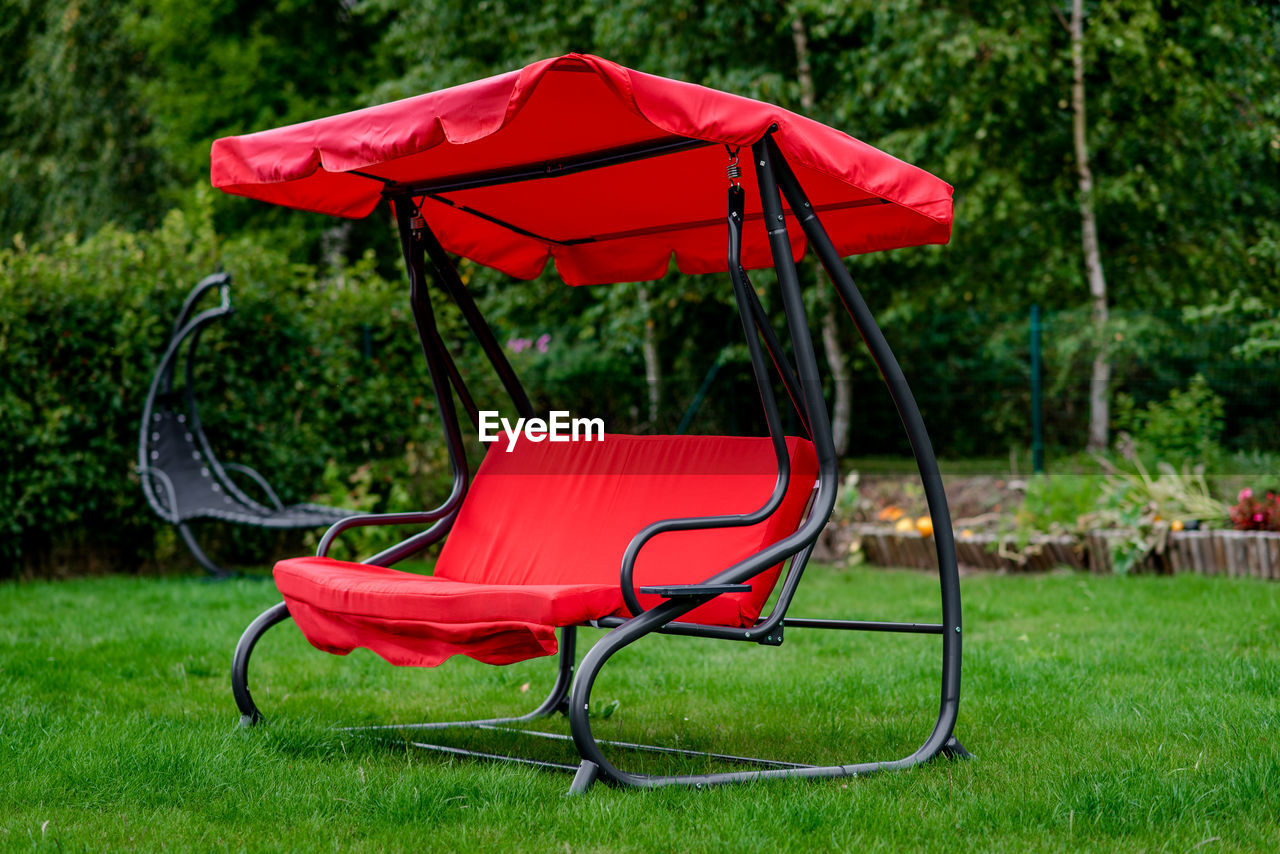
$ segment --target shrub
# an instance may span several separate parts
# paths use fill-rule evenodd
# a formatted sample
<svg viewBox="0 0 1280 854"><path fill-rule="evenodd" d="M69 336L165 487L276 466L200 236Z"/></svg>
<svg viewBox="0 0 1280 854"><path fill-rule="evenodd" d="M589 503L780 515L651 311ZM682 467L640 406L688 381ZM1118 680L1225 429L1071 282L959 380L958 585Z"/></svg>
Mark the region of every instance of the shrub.
<svg viewBox="0 0 1280 854"><path fill-rule="evenodd" d="M438 434L438 424L404 290L376 276L371 258L344 270L339 281L318 281L314 270L247 242L220 247L207 216L172 213L155 232L130 233L108 225L92 237L30 248L20 240L0 252L0 554L0 574L61 572L68 568L135 569L183 553L146 506L135 473L137 420L172 319L193 282L224 263L234 277L232 297L236 311L202 336L195 380L206 430L220 457L253 465L265 474L286 501L314 500L325 487L325 467L353 471L369 461L382 461L361 488L371 507L390 501L433 504L440 473L428 467L410 476L406 445ZM261 546L245 529L226 528L222 539ZM439 310L446 335L456 335L457 317Z"/></svg>
<svg viewBox="0 0 1280 854"><path fill-rule="evenodd" d="M1165 402L1154 401L1139 409L1127 395L1117 395L1115 423L1118 428L1129 431L1140 448L1162 460L1179 462L1190 459L1214 459L1221 455L1220 440L1223 428L1224 406L1223 399L1211 389L1203 376L1198 374L1193 377L1185 390L1173 389Z"/></svg>

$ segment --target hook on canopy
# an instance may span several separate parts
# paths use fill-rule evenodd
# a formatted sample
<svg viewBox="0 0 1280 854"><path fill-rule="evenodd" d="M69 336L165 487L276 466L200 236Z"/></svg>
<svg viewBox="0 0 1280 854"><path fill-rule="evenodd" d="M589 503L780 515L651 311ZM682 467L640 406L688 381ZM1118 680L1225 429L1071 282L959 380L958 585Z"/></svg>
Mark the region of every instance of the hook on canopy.
<svg viewBox="0 0 1280 854"><path fill-rule="evenodd" d="M729 157L729 161L726 167L726 174L731 188L736 188L740 186L738 180L741 176L742 172L739 164L739 147L731 147L726 144L725 147Z"/></svg>

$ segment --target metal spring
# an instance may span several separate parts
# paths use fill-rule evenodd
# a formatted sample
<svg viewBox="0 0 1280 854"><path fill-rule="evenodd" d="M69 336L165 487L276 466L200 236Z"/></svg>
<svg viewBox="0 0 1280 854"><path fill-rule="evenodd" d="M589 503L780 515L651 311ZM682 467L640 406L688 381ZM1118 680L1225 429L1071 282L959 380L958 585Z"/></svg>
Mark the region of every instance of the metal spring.
<svg viewBox="0 0 1280 854"><path fill-rule="evenodd" d="M741 177L741 170L736 155L726 168L726 173L729 180L733 182Z"/></svg>

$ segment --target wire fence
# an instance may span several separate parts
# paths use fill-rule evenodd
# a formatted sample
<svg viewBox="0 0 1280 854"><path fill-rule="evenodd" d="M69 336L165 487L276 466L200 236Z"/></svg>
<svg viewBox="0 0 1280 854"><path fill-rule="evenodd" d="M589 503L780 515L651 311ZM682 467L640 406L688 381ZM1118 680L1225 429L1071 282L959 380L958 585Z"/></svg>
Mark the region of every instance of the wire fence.
<svg viewBox="0 0 1280 854"><path fill-rule="evenodd" d="M1280 364L1275 360L1246 360L1235 352L1248 333L1248 323L1228 317L1193 322L1174 309L1142 312L1113 312L1102 339L1086 313L1079 311L1039 312L1039 371L1034 370L1033 314L947 313L886 322L884 328L910 382L939 454L949 458L1007 456L1011 450L1032 450L1038 426L1042 444L1050 456L1080 451L1086 445L1089 416L1089 378L1100 341L1105 343L1111 367L1110 397L1113 435L1148 422L1158 431L1160 423L1147 418L1150 404L1169 412L1168 417L1217 434L1205 437L1228 451L1280 452ZM747 363L717 364L709 353L705 370L691 362L662 376L663 420L656 427L669 430L682 426L693 432L750 432L760 427L759 401ZM911 452L875 367L855 339L846 349L852 375L853 407L850 455L906 455ZM1170 395L1185 392L1197 379L1221 402L1221 418L1214 418L1214 404L1187 396L1170 404Z"/></svg>

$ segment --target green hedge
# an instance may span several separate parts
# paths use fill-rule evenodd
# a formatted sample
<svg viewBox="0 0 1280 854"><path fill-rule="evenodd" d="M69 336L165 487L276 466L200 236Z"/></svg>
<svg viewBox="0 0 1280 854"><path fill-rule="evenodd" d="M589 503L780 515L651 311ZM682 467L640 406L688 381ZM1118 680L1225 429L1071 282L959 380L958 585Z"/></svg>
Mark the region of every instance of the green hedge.
<svg viewBox="0 0 1280 854"><path fill-rule="evenodd" d="M247 243L221 247L207 219L173 212L155 232L129 233L109 226L82 242L72 238L46 247L28 248L19 240L0 257L0 575L125 570L190 563L171 532L149 512L135 472L138 421L146 393L176 311L193 283L221 265L233 275L233 312L202 337L196 383L207 433L222 458L254 465L288 501L315 500L377 509L431 502L448 470L439 452L437 421L403 286L376 276L371 259L321 281L312 269ZM264 536L211 523L206 531L232 561L262 558ZM446 334L457 320L445 311Z"/></svg>

